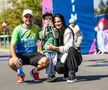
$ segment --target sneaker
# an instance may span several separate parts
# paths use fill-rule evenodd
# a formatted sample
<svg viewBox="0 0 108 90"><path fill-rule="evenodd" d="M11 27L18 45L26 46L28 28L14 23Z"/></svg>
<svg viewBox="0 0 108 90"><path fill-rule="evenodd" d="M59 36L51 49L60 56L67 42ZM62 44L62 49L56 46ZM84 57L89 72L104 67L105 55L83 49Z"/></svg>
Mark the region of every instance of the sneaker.
<svg viewBox="0 0 108 90"><path fill-rule="evenodd" d="M24 81L24 76L22 76L18 75L18 79L17 82L19 83L23 83Z"/></svg>
<svg viewBox="0 0 108 90"><path fill-rule="evenodd" d="M53 76L49 76L46 80L48 82L53 82L57 81L57 78L54 74Z"/></svg>
<svg viewBox="0 0 108 90"><path fill-rule="evenodd" d="M77 79L75 78L68 78L67 81L69 83L73 83L77 81Z"/></svg>
<svg viewBox="0 0 108 90"><path fill-rule="evenodd" d="M37 71L34 69L33 68L31 72L30 73L31 78L32 77L34 82L40 82L42 80L40 80L38 71Z"/></svg>
<svg viewBox="0 0 108 90"><path fill-rule="evenodd" d="M24 68L20 67L17 72L18 76L17 82L22 83L24 82L24 79L25 75L23 71L23 69Z"/></svg>
<svg viewBox="0 0 108 90"><path fill-rule="evenodd" d="M67 80L68 83L75 82L77 81L75 73L69 72L69 78Z"/></svg>
<svg viewBox="0 0 108 90"><path fill-rule="evenodd" d="M65 74L64 72L63 80L67 80L69 76L68 77L68 72L66 72Z"/></svg>

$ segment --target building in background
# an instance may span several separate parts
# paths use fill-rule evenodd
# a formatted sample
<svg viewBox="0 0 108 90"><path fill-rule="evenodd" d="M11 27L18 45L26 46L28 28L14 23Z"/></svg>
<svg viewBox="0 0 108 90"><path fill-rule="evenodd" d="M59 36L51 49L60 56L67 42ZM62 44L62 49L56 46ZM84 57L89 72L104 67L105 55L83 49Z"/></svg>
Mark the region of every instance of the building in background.
<svg viewBox="0 0 108 90"><path fill-rule="evenodd" d="M12 4L12 0L0 0L0 12L3 12L3 8L5 10L9 8L13 8Z"/></svg>

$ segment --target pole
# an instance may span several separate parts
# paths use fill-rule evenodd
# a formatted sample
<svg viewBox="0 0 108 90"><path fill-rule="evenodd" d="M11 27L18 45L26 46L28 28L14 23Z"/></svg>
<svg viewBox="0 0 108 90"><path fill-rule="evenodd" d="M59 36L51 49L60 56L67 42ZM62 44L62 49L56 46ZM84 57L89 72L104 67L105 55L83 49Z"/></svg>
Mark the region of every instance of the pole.
<svg viewBox="0 0 108 90"><path fill-rule="evenodd" d="M6 35L4 31L4 48L6 48L6 36L5 38Z"/></svg>
<svg viewBox="0 0 108 90"><path fill-rule="evenodd" d="M3 24L5 21L5 13L4 2L6 0L3 0ZM6 48L6 39L5 34L6 36L5 30L4 33L4 48Z"/></svg>

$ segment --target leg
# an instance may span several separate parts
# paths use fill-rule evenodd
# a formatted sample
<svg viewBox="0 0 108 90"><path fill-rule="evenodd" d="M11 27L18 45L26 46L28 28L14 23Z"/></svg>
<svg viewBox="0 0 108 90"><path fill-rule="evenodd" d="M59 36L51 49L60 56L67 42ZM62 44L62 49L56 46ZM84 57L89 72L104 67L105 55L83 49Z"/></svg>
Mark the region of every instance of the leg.
<svg viewBox="0 0 108 90"><path fill-rule="evenodd" d="M10 58L8 63L11 68L15 71L16 71L18 75L18 79L17 82L22 83L24 82L24 79L25 75L23 71L22 66L19 68L17 68L17 67L14 63L12 59Z"/></svg>
<svg viewBox="0 0 108 90"><path fill-rule="evenodd" d="M17 69L18 69L16 65L14 63L12 59L10 58L8 63L12 70L16 71L17 73Z"/></svg>
<svg viewBox="0 0 108 90"><path fill-rule="evenodd" d="M49 62L48 63L48 58L46 57L42 57L39 61L37 67L36 66L37 70L37 71L41 70L47 67Z"/></svg>
<svg viewBox="0 0 108 90"><path fill-rule="evenodd" d="M40 82L42 80L40 80L38 71L39 71L47 67L48 65L48 58L44 55L40 53L34 53L30 55L29 54L30 59L29 62L30 60L30 65L36 66L35 67L35 68L31 70L30 74L33 79L34 82Z"/></svg>

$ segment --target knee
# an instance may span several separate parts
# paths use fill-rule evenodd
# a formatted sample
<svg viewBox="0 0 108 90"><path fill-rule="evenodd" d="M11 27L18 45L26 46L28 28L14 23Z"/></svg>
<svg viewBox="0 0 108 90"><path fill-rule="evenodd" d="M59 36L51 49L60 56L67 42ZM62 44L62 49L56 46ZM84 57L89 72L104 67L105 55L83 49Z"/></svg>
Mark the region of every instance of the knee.
<svg viewBox="0 0 108 90"><path fill-rule="evenodd" d="M11 61L11 57L8 62L8 64L10 67L14 65L14 63L12 59Z"/></svg>
<svg viewBox="0 0 108 90"><path fill-rule="evenodd" d="M42 65L43 67L47 67L49 63L49 61L47 57L45 57L41 58L41 60L39 61L39 65Z"/></svg>
<svg viewBox="0 0 108 90"><path fill-rule="evenodd" d="M10 58L8 62L8 64L12 70L13 69L15 71L17 71L17 68L12 59Z"/></svg>
<svg viewBox="0 0 108 90"><path fill-rule="evenodd" d="M48 66L49 62L48 58L46 57L42 58L44 59L43 62L44 65L47 66Z"/></svg>

